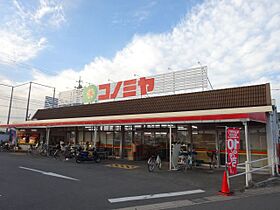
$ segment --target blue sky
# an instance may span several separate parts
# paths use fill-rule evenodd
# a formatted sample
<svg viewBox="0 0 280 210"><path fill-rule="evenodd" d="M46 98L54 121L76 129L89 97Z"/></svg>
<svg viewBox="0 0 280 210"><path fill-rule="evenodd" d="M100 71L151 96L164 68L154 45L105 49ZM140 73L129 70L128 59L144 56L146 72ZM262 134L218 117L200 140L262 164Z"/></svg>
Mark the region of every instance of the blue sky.
<svg viewBox="0 0 280 210"><path fill-rule="evenodd" d="M11 84L33 81L54 86L60 91L73 88L77 79L81 76L83 81L98 84L106 82L110 79L115 81L129 79L135 74L143 76L190 68L198 65L198 60L203 65L207 65L209 78L214 88L220 88L265 83L270 82L272 89L272 96L280 103L280 85L280 1L270 0L259 1L225 0L140 0L32 0L27 1L21 0L0 0L0 83ZM40 98L43 94L33 92L34 97ZM8 94L4 90L1 94Z"/></svg>
<svg viewBox="0 0 280 210"><path fill-rule="evenodd" d="M71 2L65 1L61 4L64 10L61 14L65 20L60 23L56 27L30 23L26 20L28 23L34 35L38 37L43 36L47 41L47 45L35 56L27 60L28 64L36 67L48 74L54 74L64 69L81 69L86 64L96 57L105 57L109 59L113 58L117 51L125 47L132 39L136 35L142 35L150 33L154 34L161 33L168 31L175 27L193 7L202 1L192 1L180 0L176 1L168 0L155 1L145 0L132 1L124 0L110 0L104 1L96 0L88 1L76 0ZM4 18L12 17L11 13L18 13L17 5L27 13L31 12L36 13L36 7L40 10L40 4L50 2L53 7L61 1L27 1L16 0L9 3L0 0L0 5L7 7L2 9ZM22 81L27 80L30 75L24 73L21 78ZM3 74L7 77L10 71L6 66L7 71ZM8 23L5 19L1 24ZM9 7L9 12L6 11Z"/></svg>

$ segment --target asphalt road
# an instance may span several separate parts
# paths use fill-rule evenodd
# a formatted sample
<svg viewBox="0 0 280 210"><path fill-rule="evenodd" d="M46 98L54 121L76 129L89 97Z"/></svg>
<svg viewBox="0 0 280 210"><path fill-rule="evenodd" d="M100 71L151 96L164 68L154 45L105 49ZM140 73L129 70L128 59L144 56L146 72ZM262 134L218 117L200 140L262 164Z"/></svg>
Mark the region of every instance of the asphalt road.
<svg viewBox="0 0 280 210"><path fill-rule="evenodd" d="M99 164L91 163L78 164L70 161L66 162L59 161L48 158L34 158L21 153L17 154L0 153L0 209L93 209L110 209L143 204L147 204L187 198L194 198L211 192L211 190L205 189L205 193L153 199L142 201L134 201L115 203L110 203L107 199L123 197L162 193L177 192L201 189L201 186L197 185L200 182L189 179L187 175L182 173L163 171L152 173L148 172L145 165L138 164L139 168L129 170L109 167L107 166L108 162ZM77 179L78 181L56 177L44 174L41 172L50 172ZM208 176L207 172L200 176Z"/></svg>
<svg viewBox="0 0 280 210"><path fill-rule="evenodd" d="M63 162L49 158L35 158L22 154L0 153L0 209L26 209L30 210L45 209L113 209L152 204L185 200L193 200L213 195L217 195L221 183L222 171L215 171L196 169L185 173L177 172L170 172L166 170L158 171L151 173L147 171L145 163L128 163L139 167L134 169L127 169L108 167L112 162L108 161L99 164L91 163L78 164L72 161ZM180 192L184 191L193 192L199 190L205 191L194 194L182 195L171 197L159 198L144 200L110 203L108 199L120 198L134 196Z"/></svg>

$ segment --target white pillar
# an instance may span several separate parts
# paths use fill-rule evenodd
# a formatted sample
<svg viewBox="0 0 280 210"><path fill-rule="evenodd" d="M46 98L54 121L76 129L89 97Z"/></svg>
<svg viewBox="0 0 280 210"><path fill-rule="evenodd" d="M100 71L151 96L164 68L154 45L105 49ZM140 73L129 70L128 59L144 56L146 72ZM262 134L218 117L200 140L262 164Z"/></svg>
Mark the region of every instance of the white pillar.
<svg viewBox="0 0 280 210"><path fill-rule="evenodd" d="M218 137L220 137L218 135L219 133L217 129L215 131L215 143L216 145L215 146L217 154L217 167L220 168L220 150L219 141Z"/></svg>
<svg viewBox="0 0 280 210"><path fill-rule="evenodd" d="M249 141L248 132L248 123L246 120L244 123L243 121L244 126L245 134L246 153L246 187L250 187L249 186L252 182L252 176L251 172L248 171L251 171L251 154Z"/></svg>
<svg viewBox="0 0 280 210"><path fill-rule="evenodd" d="M94 148L96 148L97 134L97 128L98 127L94 126Z"/></svg>
<svg viewBox="0 0 280 210"><path fill-rule="evenodd" d="M169 130L169 170L172 170L172 161L171 157L172 153L172 146L171 148L172 140L172 125L170 125Z"/></svg>
<svg viewBox="0 0 280 210"><path fill-rule="evenodd" d="M275 164L274 157L275 159L274 155L275 153L274 148L275 146L273 140L272 123L272 117L270 113L267 114L266 132L267 149L268 163L270 165L272 165L270 172L273 177L275 175L274 162Z"/></svg>
<svg viewBox="0 0 280 210"><path fill-rule="evenodd" d="M50 128L46 128L46 142L45 142L47 146L47 154L49 154L49 146L50 132Z"/></svg>

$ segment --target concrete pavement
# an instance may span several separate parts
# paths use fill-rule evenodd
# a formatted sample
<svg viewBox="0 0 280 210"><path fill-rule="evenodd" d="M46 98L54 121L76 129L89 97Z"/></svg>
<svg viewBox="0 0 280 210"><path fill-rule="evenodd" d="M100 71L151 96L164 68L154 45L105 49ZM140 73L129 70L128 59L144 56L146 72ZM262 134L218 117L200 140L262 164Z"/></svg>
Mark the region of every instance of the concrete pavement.
<svg viewBox="0 0 280 210"><path fill-rule="evenodd" d="M211 196L216 196L221 184L222 174L222 170L216 170L196 169L182 173L182 172L162 170L148 173L145 162L104 161L100 164L90 163L78 164L73 161L62 162L49 158L35 158L22 154L0 153L0 209L88 209L114 209L153 204L179 201L200 199ZM147 196L156 195L158 198L135 200L121 202L111 203L110 199L138 196ZM128 164L138 166L128 170L122 168L108 167L109 164ZM167 193L173 193L173 196L158 196ZM198 193L192 193L197 191L202 190Z"/></svg>

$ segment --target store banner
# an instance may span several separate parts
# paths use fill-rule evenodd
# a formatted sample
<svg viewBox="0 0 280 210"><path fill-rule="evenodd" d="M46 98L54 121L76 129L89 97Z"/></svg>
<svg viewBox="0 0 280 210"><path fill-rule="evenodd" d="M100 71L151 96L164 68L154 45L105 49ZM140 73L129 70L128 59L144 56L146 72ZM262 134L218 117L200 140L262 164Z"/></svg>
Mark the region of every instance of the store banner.
<svg viewBox="0 0 280 210"><path fill-rule="evenodd" d="M17 143L17 130L14 128L10 128L8 132L9 136L9 141L10 139L11 144L16 145Z"/></svg>
<svg viewBox="0 0 280 210"><path fill-rule="evenodd" d="M237 174L238 155L238 154L240 147L240 129L235 127L230 127L226 128L226 146L227 158L227 162L228 170L230 175L234 175Z"/></svg>

